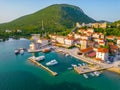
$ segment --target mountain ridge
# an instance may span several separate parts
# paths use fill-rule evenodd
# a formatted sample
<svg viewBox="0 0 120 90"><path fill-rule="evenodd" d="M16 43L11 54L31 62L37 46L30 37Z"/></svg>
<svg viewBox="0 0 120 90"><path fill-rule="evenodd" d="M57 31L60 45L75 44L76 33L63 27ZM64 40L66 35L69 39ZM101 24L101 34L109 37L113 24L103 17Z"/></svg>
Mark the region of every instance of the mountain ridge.
<svg viewBox="0 0 120 90"><path fill-rule="evenodd" d="M0 24L0 28L3 29L17 29L30 30L34 29L32 30L40 30L42 27L42 22L43 20L44 28L51 31L53 29L59 31L63 29L63 30L67 29L72 28L75 23L77 22L84 23L82 22L87 23L96 22L95 20L85 14L82 9L79 8L79 7L67 4L56 4L49 6L38 11L34 13L27 15L23 16L12 21L7 23Z"/></svg>

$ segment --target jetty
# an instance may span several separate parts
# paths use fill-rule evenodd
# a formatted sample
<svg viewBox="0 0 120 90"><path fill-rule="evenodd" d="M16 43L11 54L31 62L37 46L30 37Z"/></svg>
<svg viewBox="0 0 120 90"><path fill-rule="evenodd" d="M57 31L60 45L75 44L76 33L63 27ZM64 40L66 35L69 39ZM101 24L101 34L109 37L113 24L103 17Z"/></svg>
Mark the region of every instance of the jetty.
<svg viewBox="0 0 120 90"><path fill-rule="evenodd" d="M40 63L30 57L31 58L28 58L31 62L42 68L46 70L54 76L55 76L59 73L53 71L47 67L46 67Z"/></svg>
<svg viewBox="0 0 120 90"><path fill-rule="evenodd" d="M113 67L112 65L102 66L97 66L99 65L94 66L90 67L92 66L84 65L86 66L75 66L74 69L78 74L83 74L97 71L105 70Z"/></svg>

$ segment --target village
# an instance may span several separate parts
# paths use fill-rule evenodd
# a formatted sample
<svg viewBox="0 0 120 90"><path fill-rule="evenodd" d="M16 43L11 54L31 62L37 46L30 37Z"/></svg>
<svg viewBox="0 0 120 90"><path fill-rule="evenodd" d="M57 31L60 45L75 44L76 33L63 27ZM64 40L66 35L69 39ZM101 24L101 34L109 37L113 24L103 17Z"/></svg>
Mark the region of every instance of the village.
<svg viewBox="0 0 120 90"><path fill-rule="evenodd" d="M76 23L76 25L77 29L73 31L66 36L61 36L54 34L49 34L49 38L51 39L41 38L40 39L40 34L32 34L31 44L30 45L30 50L29 48L28 52L38 52L43 51L41 52L46 52L52 49L53 49L57 52L62 52L66 54L68 54L85 62L89 64L91 65L80 66L82 65L76 66L78 65L72 65L74 69L78 74L82 74L95 71L104 70L106 69L113 72L120 73L120 67L119 69L120 64L120 60L119 62L120 56L119 57L120 51L120 37L112 36L106 36L102 33L95 32L93 27L92 27L85 29L79 27L81 27L79 23ZM106 28L106 24L104 23L105 24L101 24L101 28ZM95 27L100 26L100 24L95 24Z"/></svg>

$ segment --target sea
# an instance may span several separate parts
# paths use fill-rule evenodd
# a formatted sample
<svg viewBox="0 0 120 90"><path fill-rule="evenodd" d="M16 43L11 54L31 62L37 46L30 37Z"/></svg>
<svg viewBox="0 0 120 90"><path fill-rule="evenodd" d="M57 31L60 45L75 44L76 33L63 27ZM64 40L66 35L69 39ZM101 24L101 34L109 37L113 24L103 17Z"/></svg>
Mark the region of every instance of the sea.
<svg viewBox="0 0 120 90"><path fill-rule="evenodd" d="M85 63L71 56L66 57L64 54L52 51L48 53L41 53L43 52L35 53L30 53L26 52L22 55L16 55L14 54L14 50L20 48L29 48L30 41L26 39L22 39L18 40L9 39L9 40L4 42L0 42L0 90L120 90L120 75L112 72L106 71L102 71L102 75L101 73L98 77L94 76L94 77L89 74L87 74L89 78L86 79L83 75L80 75L76 73L73 69L69 69L72 67L71 64L76 64L76 65ZM56 60L58 61L58 64L54 66L49 66L50 69L58 73L58 75L56 76L52 76L50 73L43 69L35 65L27 59L33 55L38 56L44 55L45 56L45 60L40 62L41 63L44 65L51 60L55 59Z"/></svg>

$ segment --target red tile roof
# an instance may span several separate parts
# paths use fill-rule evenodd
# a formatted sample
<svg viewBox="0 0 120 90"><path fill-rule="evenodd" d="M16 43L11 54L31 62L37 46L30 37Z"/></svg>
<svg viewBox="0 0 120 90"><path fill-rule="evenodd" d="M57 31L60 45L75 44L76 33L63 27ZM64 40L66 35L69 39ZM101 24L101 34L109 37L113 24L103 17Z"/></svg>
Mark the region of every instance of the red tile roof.
<svg viewBox="0 0 120 90"><path fill-rule="evenodd" d="M98 48L98 52L107 53L108 51L108 49L104 48Z"/></svg>
<svg viewBox="0 0 120 90"><path fill-rule="evenodd" d="M84 49L81 50L82 53L86 53L92 51L94 49L91 47Z"/></svg>

